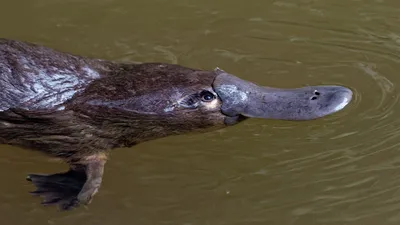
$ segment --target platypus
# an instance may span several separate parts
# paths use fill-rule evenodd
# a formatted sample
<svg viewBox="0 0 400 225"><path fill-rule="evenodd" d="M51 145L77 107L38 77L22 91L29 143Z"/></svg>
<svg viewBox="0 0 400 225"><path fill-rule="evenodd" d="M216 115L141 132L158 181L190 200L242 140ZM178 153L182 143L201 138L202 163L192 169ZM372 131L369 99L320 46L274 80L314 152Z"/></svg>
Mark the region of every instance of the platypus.
<svg viewBox="0 0 400 225"><path fill-rule="evenodd" d="M164 137L192 132L206 132L237 124L249 118L257 118L300 121L317 119L334 113L342 109L352 101L352 91L348 87L334 85L310 86L288 89L284 89L260 86L230 74L219 68L207 70L189 68L181 65L151 62L147 63L126 63L80 56L32 43L0 38L0 143L38 151L59 159L69 164L69 171L49 175L29 174L26 179L32 182L37 188L30 193L43 197L42 204L59 206L62 211L89 204L102 183L103 173L108 154L115 148L131 147L140 143Z"/></svg>

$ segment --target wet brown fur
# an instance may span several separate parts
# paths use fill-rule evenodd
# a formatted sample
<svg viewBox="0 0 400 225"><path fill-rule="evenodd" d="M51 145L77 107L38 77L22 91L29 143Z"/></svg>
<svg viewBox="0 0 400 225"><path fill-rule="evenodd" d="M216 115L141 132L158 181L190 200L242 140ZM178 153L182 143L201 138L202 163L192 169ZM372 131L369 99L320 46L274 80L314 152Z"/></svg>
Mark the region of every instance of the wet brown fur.
<svg viewBox="0 0 400 225"><path fill-rule="evenodd" d="M42 152L50 156L67 162L70 166L69 171L48 175L29 174L27 179L37 187L31 194L39 195L44 198L42 204L56 204L63 210L71 209L81 204L88 204L100 187L108 154L113 148L130 147L142 142L173 135L224 127L226 118L220 111L221 101L217 98L209 105L199 101L200 93L205 90L212 91L212 84L218 72L192 69L177 65L160 63L126 64L96 59L91 59L60 52L38 45L12 40L0 39L0 144L14 145Z"/></svg>
<svg viewBox="0 0 400 225"><path fill-rule="evenodd" d="M167 96L173 94L172 87L185 89L183 94L189 94L211 85L216 75L213 71L206 71L191 69L177 65L158 63L130 64L122 64L94 59L89 59L58 52L45 47L14 41L2 40L8 44L1 48L0 59L16 53L21 54L27 54L31 57L39 59L47 58L52 60L40 61L41 66L62 68L69 66L63 63L75 65L77 75L81 75L81 66L88 66L95 70L102 76L89 84L72 98L62 104L66 109L58 110L54 108L32 108L28 104L22 108L14 107L0 113L0 143L15 145L44 152L54 157L58 157L70 162L77 162L83 157L120 147L130 147L138 143L171 135L211 128L219 128L224 126L223 122L224 116L217 110L213 111L191 110L176 110L170 113L164 113L162 107L152 109L154 114L141 113L141 103L147 104L145 95L153 92L161 96ZM16 61L14 76L24 72ZM132 105L128 102L138 96L142 97L141 100ZM128 103L116 105L112 101L124 101Z"/></svg>

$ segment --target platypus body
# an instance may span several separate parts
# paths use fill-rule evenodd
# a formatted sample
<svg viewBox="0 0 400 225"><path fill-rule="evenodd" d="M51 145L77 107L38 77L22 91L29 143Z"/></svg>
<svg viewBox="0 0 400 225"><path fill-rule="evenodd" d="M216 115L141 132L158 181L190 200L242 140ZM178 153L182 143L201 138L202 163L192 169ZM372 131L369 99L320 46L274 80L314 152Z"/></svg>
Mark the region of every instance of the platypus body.
<svg viewBox="0 0 400 225"><path fill-rule="evenodd" d="M101 185L104 167L111 149L134 146L139 143L164 137L192 132L204 132L236 124L248 118L257 118L291 120L311 120L332 114L342 109L351 101L352 93L350 89L340 86L311 86L293 89L281 89L258 86L234 76L220 69L208 70L194 69L172 64L156 63L128 64L77 56L34 44L14 40L0 39L0 144L8 144L39 151L63 160L70 165L69 171L50 175L29 174L27 178L38 188L31 193L44 197L43 204L54 204L65 210L89 203Z"/></svg>

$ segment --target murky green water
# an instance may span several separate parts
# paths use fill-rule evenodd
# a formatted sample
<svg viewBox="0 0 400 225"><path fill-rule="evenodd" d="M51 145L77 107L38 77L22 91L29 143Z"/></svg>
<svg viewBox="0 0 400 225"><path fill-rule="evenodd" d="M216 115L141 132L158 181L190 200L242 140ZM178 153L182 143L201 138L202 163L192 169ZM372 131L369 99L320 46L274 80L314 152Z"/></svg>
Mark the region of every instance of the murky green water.
<svg viewBox="0 0 400 225"><path fill-rule="evenodd" d="M300 123L276 121L251 120L234 127L207 134L173 137L139 145L134 148L115 151L107 166L103 186L89 208L60 213L53 207L48 208L40 206L40 199L31 197L27 192L34 189L24 178L27 173L50 173L62 171L67 166L52 162L40 154L6 146L0 146L0 218L2 224L69 224L200 225L251 225L255 224L284 225L345 225L383 225L400 223L400 93L397 87L400 82L400 1L388 0L254 0L250 1L150 0L142 1L118 0L48 0L20 1L2 1L0 9L0 36L33 42L81 55L124 61L159 61L206 69L218 67L245 79L269 86L292 87L310 84L339 84L351 87L355 92L355 99L346 110L324 119Z"/></svg>

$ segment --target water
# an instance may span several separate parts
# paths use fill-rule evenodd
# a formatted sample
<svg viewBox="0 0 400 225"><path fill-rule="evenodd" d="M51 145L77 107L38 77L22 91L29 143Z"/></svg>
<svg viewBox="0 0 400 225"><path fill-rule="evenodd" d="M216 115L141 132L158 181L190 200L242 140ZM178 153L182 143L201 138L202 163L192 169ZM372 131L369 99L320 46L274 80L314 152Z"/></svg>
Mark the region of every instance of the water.
<svg viewBox="0 0 400 225"><path fill-rule="evenodd" d="M206 69L221 68L242 78L264 85L282 87L295 87L304 85L337 84L353 88L355 95L352 104L343 111L323 119L299 123L278 121L251 120L230 128L210 133L167 138L139 145L131 149L121 149L114 152L106 168L103 186L89 207L61 213L52 207L39 206L40 199L29 196L27 192L33 190L33 186L24 180L27 173L52 173L66 170L66 165L53 162L41 154L7 146L0 146L0 176L3 180L0 186L0 217L4 224L70 224L207 225L251 225L255 224L300 225L375 225L398 224L400 220L400 104L399 100L400 66L400 2L392 0L289 0L217 1L183 0L149 0L145 1L115 0L39 0L35 1L6 1L0 8L0 36L33 42L76 54L122 61L153 61L175 63L191 67Z"/></svg>

